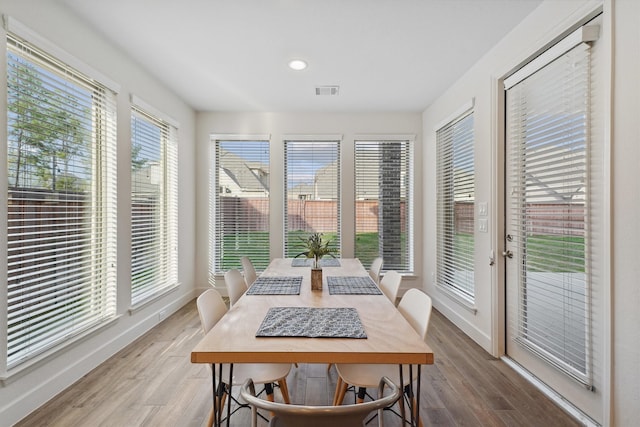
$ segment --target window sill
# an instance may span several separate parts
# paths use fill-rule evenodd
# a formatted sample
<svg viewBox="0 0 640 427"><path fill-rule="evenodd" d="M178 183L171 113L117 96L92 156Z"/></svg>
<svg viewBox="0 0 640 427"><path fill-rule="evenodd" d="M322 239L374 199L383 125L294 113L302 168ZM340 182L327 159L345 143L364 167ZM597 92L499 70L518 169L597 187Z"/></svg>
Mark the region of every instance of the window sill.
<svg viewBox="0 0 640 427"><path fill-rule="evenodd" d="M475 301L464 294L456 290L443 285L437 284L436 288L468 311L475 315L477 314L477 308L475 305Z"/></svg>
<svg viewBox="0 0 640 427"><path fill-rule="evenodd" d="M19 364L14 367L8 369L7 372L0 374L0 385L4 387L8 385L15 380L31 372L55 357L61 357L61 353L85 340L97 335L117 322L121 316L117 315L103 323L85 331L70 339L58 345L47 350L42 353Z"/></svg>
<svg viewBox="0 0 640 427"><path fill-rule="evenodd" d="M140 302L135 305L130 306L129 310L129 314L132 315L137 312L156 301L179 288L180 284L179 282L175 284L167 287L163 289L159 292L155 294L151 295L146 299Z"/></svg>

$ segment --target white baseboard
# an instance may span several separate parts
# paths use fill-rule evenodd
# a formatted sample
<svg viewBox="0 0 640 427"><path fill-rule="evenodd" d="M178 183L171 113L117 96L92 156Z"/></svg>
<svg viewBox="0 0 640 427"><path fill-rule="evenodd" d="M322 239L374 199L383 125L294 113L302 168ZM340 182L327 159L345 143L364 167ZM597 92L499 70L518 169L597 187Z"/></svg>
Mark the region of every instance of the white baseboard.
<svg viewBox="0 0 640 427"><path fill-rule="evenodd" d="M547 397L563 410L587 427L600 427L600 425L579 409L573 405L560 395L512 359L506 356L501 357L501 359L506 364L517 372L539 390Z"/></svg>
<svg viewBox="0 0 640 427"><path fill-rule="evenodd" d="M445 317L485 350L491 354L492 350L492 344L491 337L476 327L476 325L468 320L460 314L459 308L454 309L445 303L442 298L436 297L434 299L432 294L434 308L441 312Z"/></svg>
<svg viewBox="0 0 640 427"><path fill-rule="evenodd" d="M131 343L143 335L161 322L160 312L166 317L172 314L194 299L197 295L196 290L189 290L180 295L172 294L173 298L133 324L101 343L100 338L113 333L113 328L117 328L119 323L82 342L69 347L50 359L35 367L29 372L21 374L21 378L9 382L0 392L4 395L8 395L12 397L11 401L5 400L0 408L0 426L5 427L13 425L34 411ZM34 385L26 387L26 383Z"/></svg>

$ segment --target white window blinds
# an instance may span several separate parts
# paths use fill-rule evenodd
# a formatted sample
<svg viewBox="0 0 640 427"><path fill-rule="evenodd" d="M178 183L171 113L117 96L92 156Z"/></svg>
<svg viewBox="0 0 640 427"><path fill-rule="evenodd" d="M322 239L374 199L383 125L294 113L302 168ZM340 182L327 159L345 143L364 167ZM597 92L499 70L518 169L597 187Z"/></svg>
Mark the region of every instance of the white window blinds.
<svg viewBox="0 0 640 427"><path fill-rule="evenodd" d="M339 141L315 141L287 140L285 144L285 234L284 245L286 257L293 257L301 252L300 243L300 237L305 238L311 233L316 232L323 233L323 239L331 241L330 247L340 250L340 201L339 192L340 162Z"/></svg>
<svg viewBox="0 0 640 427"><path fill-rule="evenodd" d="M474 270L474 227L475 183L473 115L470 109L458 118L436 131L437 153L437 283L469 300L473 300L475 295Z"/></svg>
<svg viewBox="0 0 640 427"><path fill-rule="evenodd" d="M367 269L375 257L382 257L384 261L384 269L408 272L412 271L410 250L411 242L410 224L412 173L410 166L410 141L394 140L392 141L355 141L355 225L356 229L355 244L355 254Z"/></svg>
<svg viewBox="0 0 640 427"><path fill-rule="evenodd" d="M221 273L233 268L242 269L240 257L248 256L258 271L266 268L270 260L269 241L270 235L269 231L270 157L269 140L215 140L215 173L213 186L214 198L214 223L213 256L215 273Z"/></svg>
<svg viewBox="0 0 640 427"><path fill-rule="evenodd" d="M151 114L140 105L134 105L132 109L131 124L131 277L131 302L134 307L177 285L177 272L177 128L156 115Z"/></svg>
<svg viewBox="0 0 640 427"><path fill-rule="evenodd" d="M10 33L7 40L8 116L7 165L8 183L7 260L8 282L7 367L11 368L37 355L113 318L116 312L116 139L115 94L99 83Z"/></svg>
<svg viewBox="0 0 640 427"><path fill-rule="evenodd" d="M507 89L507 126L509 179L511 183L510 228L518 283L518 316L511 336L539 356L581 382L590 385L591 300L589 195L590 51L588 44L582 43Z"/></svg>

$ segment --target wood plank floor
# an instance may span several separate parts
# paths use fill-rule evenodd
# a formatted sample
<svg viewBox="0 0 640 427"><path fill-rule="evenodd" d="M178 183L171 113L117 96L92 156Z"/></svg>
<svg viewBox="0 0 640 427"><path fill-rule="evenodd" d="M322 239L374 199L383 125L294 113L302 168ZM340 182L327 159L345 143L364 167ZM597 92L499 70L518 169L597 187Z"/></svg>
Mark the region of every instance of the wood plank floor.
<svg viewBox="0 0 640 427"><path fill-rule="evenodd" d="M22 421L16 426L204 426L211 404L210 367L190 364L190 351L202 337L195 302L192 302L87 375ZM579 426L576 422L502 362L491 357L434 309L429 330L429 343L434 351L436 364L423 368L423 381L420 413L425 425L452 426ZM288 380L292 402L326 406L332 401L336 378L335 368L328 373L325 365L304 364L292 370ZM236 426L249 426L249 410L242 409L231 418L231 425ZM400 426L400 420L390 413L385 416L385 426Z"/></svg>

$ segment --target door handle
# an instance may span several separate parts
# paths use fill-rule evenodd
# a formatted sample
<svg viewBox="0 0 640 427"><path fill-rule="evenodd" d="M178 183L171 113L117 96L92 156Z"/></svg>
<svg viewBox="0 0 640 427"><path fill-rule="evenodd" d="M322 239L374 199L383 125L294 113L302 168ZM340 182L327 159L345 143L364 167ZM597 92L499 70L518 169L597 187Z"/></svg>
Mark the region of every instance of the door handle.
<svg viewBox="0 0 640 427"><path fill-rule="evenodd" d="M513 252L511 250L507 250L502 252L502 256L506 258L513 258Z"/></svg>

